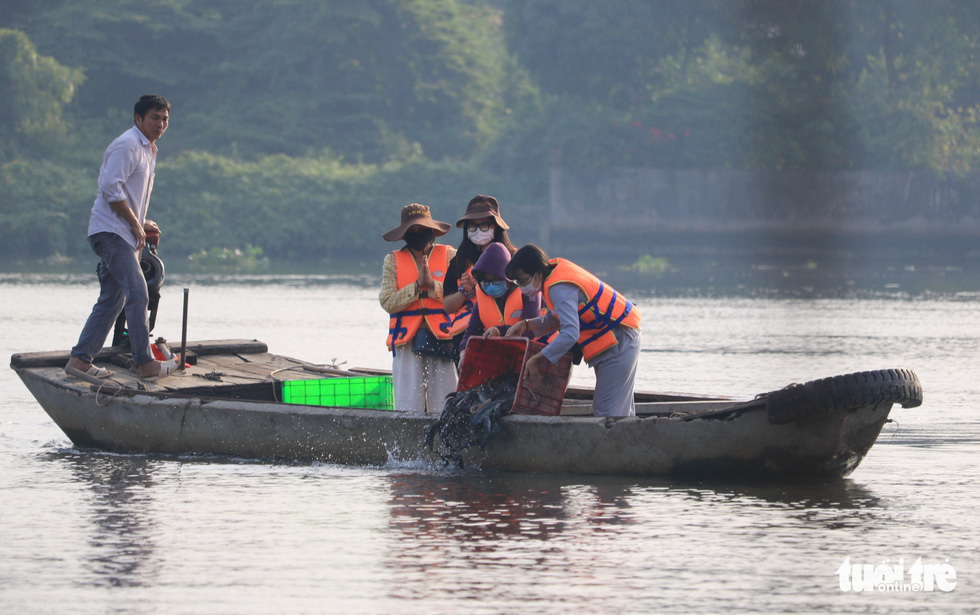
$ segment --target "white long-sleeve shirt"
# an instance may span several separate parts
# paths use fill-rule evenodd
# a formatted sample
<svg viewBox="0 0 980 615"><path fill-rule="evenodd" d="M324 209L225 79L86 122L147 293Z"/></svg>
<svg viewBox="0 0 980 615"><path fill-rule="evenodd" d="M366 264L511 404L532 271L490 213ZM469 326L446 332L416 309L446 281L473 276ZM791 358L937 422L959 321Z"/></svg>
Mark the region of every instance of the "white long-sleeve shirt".
<svg viewBox="0 0 980 615"><path fill-rule="evenodd" d="M106 150L98 181L98 193L92 208L88 231L88 236L101 232L115 233L125 239L135 250L137 242L128 223L109 206L110 202L127 201L141 225L145 222L153 185L157 155L157 148L135 125L111 142Z"/></svg>

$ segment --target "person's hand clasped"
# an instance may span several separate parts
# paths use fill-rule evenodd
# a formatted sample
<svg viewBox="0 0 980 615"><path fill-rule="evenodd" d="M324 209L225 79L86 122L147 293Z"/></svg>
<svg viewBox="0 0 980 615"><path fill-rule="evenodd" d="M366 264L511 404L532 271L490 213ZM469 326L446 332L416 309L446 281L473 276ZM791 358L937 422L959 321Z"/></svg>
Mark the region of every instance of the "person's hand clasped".
<svg viewBox="0 0 980 615"><path fill-rule="evenodd" d="M463 290L465 295L471 297L475 294L476 284L475 280L469 272L464 272L459 280L459 285Z"/></svg>
<svg viewBox="0 0 980 615"><path fill-rule="evenodd" d="M483 334L483 338L493 338L500 337L501 334L497 327L489 327Z"/></svg>
<svg viewBox="0 0 980 615"><path fill-rule="evenodd" d="M423 255L421 266L419 267L418 284L421 290L425 290L434 288L434 281L429 268L427 257Z"/></svg>

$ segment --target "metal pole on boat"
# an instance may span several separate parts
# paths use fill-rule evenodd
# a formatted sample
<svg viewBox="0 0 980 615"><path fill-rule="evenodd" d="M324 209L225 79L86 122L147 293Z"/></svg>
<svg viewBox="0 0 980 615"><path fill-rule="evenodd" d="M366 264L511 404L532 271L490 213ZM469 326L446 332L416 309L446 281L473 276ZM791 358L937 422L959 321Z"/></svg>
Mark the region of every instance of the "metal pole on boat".
<svg viewBox="0 0 980 615"><path fill-rule="evenodd" d="M182 372L185 368L186 354L187 332L188 306L189 288L183 288L183 307L182 330L179 368Z"/></svg>

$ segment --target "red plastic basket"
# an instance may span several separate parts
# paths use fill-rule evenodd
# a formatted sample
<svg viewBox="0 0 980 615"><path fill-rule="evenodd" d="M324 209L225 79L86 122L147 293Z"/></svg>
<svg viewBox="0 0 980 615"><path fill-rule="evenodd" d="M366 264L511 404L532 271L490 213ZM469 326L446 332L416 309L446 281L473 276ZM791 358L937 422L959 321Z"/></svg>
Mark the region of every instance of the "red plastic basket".
<svg viewBox="0 0 980 615"><path fill-rule="evenodd" d="M571 355L567 352L556 365L546 360L541 362L542 375L533 385L533 391L524 384L523 368L528 358L541 351L543 344L524 338L491 338L473 337L468 342L462 367L458 382L457 391L463 391L479 386L496 377L510 373L519 373L518 390L510 413L554 416L560 414L565 390L569 380L571 365Z"/></svg>

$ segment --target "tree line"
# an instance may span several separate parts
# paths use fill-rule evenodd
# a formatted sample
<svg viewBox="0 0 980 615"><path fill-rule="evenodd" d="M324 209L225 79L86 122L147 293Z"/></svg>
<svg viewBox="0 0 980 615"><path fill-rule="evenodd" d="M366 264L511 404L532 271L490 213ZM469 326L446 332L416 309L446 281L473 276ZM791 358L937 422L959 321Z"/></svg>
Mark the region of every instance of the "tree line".
<svg viewBox="0 0 980 615"><path fill-rule="evenodd" d="M174 105L171 128L160 143L161 155L151 213L165 228L169 250L183 255L210 248L259 246L270 258L293 261L352 256L375 250L403 203L425 201L443 219L455 219L473 193L497 195L510 218L539 219L548 202L548 166L583 167L628 166L753 169L761 171L915 169L952 177L973 172L980 152L980 61L980 4L966 0L611 0L328 0L318 2L207 0L5 0L0 20L0 252L6 260L85 255L84 231L103 149L130 122L134 99L146 91L166 95Z"/></svg>

